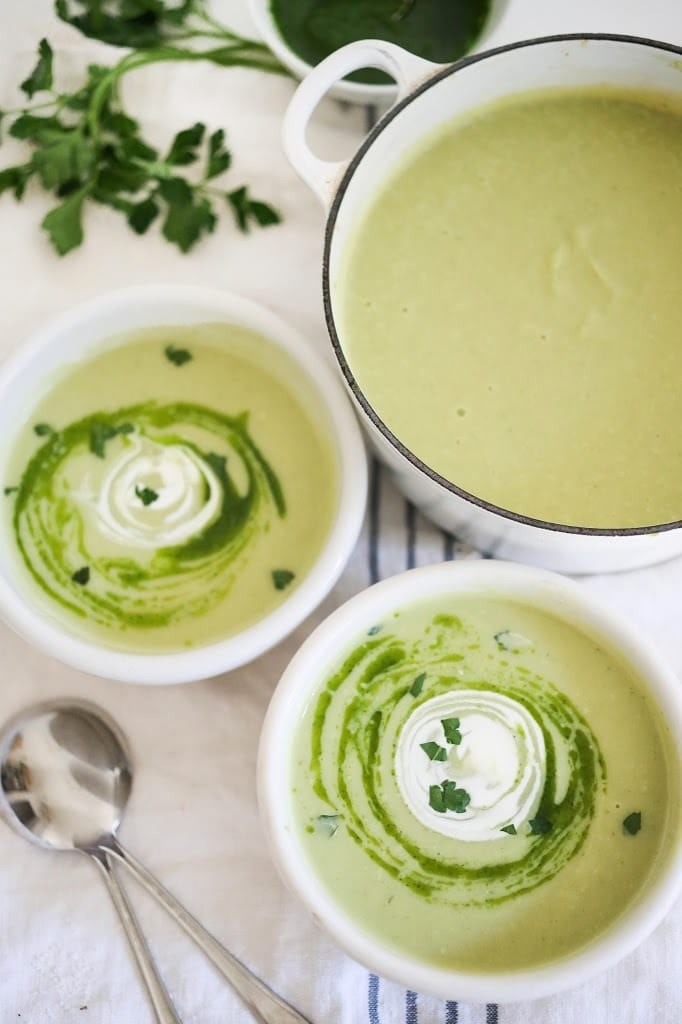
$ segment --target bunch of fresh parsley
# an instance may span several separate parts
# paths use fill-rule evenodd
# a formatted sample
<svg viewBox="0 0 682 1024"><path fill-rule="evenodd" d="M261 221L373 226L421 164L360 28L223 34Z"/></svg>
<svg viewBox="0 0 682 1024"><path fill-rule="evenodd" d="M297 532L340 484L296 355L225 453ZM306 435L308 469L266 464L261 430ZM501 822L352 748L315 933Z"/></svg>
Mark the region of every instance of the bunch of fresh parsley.
<svg viewBox="0 0 682 1024"><path fill-rule="evenodd" d="M119 88L122 76L145 65L171 61L209 61L224 67L237 66L283 74L283 70L264 45L239 36L220 25L207 12L204 0L187 0L175 5L156 0L55 0L59 16L89 36L111 44L133 48L112 66L90 65L83 86L68 94L54 89L52 49L47 39L40 40L37 63L19 88L33 104L0 114L9 125L8 134L31 147L27 160L0 171L0 194L8 189L20 201L31 179L53 194L58 201L41 222L57 252L62 255L79 246L83 239L83 210L88 202L102 203L121 213L135 232L143 235L158 218L164 237L186 253L202 236L213 231L217 222L216 203L228 205L240 230L246 232L253 225L265 226L280 222L279 213L268 204L251 197L247 185L225 191L212 182L230 167L231 159L222 128L209 133L200 121L177 133L166 154L161 154L142 137L139 123L123 109ZM195 48L196 40L209 41L210 48ZM195 173L190 177L182 172L191 165Z"/></svg>

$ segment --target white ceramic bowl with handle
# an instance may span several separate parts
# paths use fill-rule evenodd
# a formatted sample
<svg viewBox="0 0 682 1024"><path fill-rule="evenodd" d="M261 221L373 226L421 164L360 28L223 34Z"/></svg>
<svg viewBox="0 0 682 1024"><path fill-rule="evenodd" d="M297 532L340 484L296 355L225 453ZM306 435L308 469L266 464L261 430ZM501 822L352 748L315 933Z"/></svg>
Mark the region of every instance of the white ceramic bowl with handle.
<svg viewBox="0 0 682 1024"><path fill-rule="evenodd" d="M287 353L327 416L327 432L334 443L340 496L329 534L312 568L280 605L256 623L221 641L178 652L141 654L118 651L70 632L57 617L50 616L27 588L6 542L0 546L0 617L26 639L69 666L100 676L128 682L151 684L180 683L218 675L254 659L293 631L327 595L349 559L361 528L367 493L367 465L363 442L354 414L333 369L296 331L266 309L239 296L203 288L156 285L113 292L82 305L46 326L0 369L0 434L8 440L63 367L97 353L106 339L143 328L223 322L250 328ZM9 447L6 442L0 454L0 479L4 479Z"/></svg>
<svg viewBox="0 0 682 1024"><path fill-rule="evenodd" d="M571 573L606 572L629 569L664 560L682 552L682 521L625 529L597 529L568 526L531 518L489 503L441 476L411 452L380 418L355 377L346 355L337 312L340 270L352 232L373 197L405 155L440 126L484 104L533 89L594 85L658 91L682 100L681 48L663 43L631 37L598 34L549 37L521 42L469 57L451 66L434 65L385 41L366 41L346 46L321 63L297 89L284 122L284 145L291 164L328 209L323 268L323 296L329 333L339 366L373 447L392 472L400 489L436 523L491 555ZM383 68L398 81L399 102L379 121L350 162L331 162L319 159L306 142L306 128L319 101L335 83L353 70L369 66Z"/></svg>
<svg viewBox="0 0 682 1024"><path fill-rule="evenodd" d="M410 989L444 998L480 1002L510 1002L544 997L578 985L618 962L644 940L672 907L682 888L682 844L679 794L682 769L682 693L677 676L646 638L592 597L578 583L539 569L492 561L444 563L415 569L382 581L349 600L321 624L304 643L286 669L274 693L261 733L258 760L259 804L271 852L282 877L316 920L348 954L379 974ZM607 649L616 650L647 687L649 697L667 722L672 740L669 767L671 786L665 843L641 891L615 922L586 946L554 962L511 972L468 973L428 964L387 945L364 928L335 900L332 891L318 879L298 835L293 787L295 755L291 744L308 706L359 635L364 637L368 624L385 620L396 610L420 601L459 594L495 597L532 605L570 624Z"/></svg>

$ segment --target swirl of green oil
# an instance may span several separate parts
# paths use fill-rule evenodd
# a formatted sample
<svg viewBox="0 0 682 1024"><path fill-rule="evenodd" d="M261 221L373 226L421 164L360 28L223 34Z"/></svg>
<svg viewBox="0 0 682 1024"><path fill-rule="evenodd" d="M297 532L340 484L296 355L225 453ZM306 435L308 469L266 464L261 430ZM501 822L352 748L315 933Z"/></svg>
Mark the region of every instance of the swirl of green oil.
<svg viewBox="0 0 682 1024"><path fill-rule="evenodd" d="M421 896L456 905L493 905L530 891L555 876L583 846L593 817L597 793L604 788L606 773L598 742L576 707L548 681L494 654L484 680L467 671L466 648L477 636L453 616L435 616L427 636L409 643L389 633L363 641L328 680L317 700L312 726L310 768L315 794L340 815L349 835L377 865ZM423 826L407 811L397 785L394 762L399 732L416 707L435 696L458 689L495 691L522 703L541 728L546 748L546 778L537 814L552 822L552 831L542 835L522 834L479 845L444 838ZM426 680L417 698L410 692L416 676L426 672Z"/></svg>
<svg viewBox="0 0 682 1024"><path fill-rule="evenodd" d="M151 402L91 415L52 433L28 463L20 481L14 510L13 523L18 550L38 587L69 612L108 628L157 628L200 616L220 602L231 588L249 548L269 524L273 516L284 517L287 505L278 478L248 433L248 414L231 417L192 403L155 404ZM94 549L92 527L67 475L74 458L94 459L94 468L102 461L92 451L93 429L109 437L101 457L107 460L133 434L161 445L183 445L204 461L221 488L219 511L202 531L179 546L155 548L148 557L132 557L123 551L113 556ZM78 582L73 576L84 565L90 570L87 585Z"/></svg>

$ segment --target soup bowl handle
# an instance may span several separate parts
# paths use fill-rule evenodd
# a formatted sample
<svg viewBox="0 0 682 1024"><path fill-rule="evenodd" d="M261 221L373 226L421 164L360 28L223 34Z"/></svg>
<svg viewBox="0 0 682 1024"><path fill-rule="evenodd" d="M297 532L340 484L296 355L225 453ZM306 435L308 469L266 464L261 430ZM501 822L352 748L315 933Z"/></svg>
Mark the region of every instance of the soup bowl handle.
<svg viewBox="0 0 682 1024"><path fill-rule="evenodd" d="M327 57L310 72L297 89L286 112L283 125L283 142L287 157L298 174L320 199L325 207L329 207L337 184L350 161L327 161L316 157L306 141L306 133L309 122L317 106L333 85L352 72L367 68L373 68L385 71L397 82L397 103L422 81L442 69L442 65L425 60L390 42L378 40L367 40L348 44Z"/></svg>

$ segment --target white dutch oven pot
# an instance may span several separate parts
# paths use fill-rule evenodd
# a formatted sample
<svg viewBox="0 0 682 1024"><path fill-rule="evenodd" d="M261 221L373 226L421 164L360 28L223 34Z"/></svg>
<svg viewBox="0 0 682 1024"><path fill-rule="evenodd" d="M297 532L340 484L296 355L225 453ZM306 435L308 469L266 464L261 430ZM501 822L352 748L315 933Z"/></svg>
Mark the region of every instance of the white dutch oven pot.
<svg viewBox="0 0 682 1024"><path fill-rule="evenodd" d="M384 41L364 41L345 46L318 65L298 88L284 120L285 149L294 168L328 208L323 271L323 288L326 319L335 353L363 425L379 458L389 467L403 493L440 526L491 555L573 573L607 572L638 567L667 559L682 552L682 521L630 529L596 529L569 527L523 516L485 501L440 476L407 449L378 416L353 375L335 319L340 267L350 232L394 167L419 141L445 123L481 105L523 91L547 87L601 85L659 91L682 99L681 48L641 38L599 34L559 36L524 41L476 55L449 66L435 65ZM364 67L381 68L396 78L399 99L370 133L350 162L331 162L318 159L306 144L306 127L320 99L345 75Z"/></svg>

